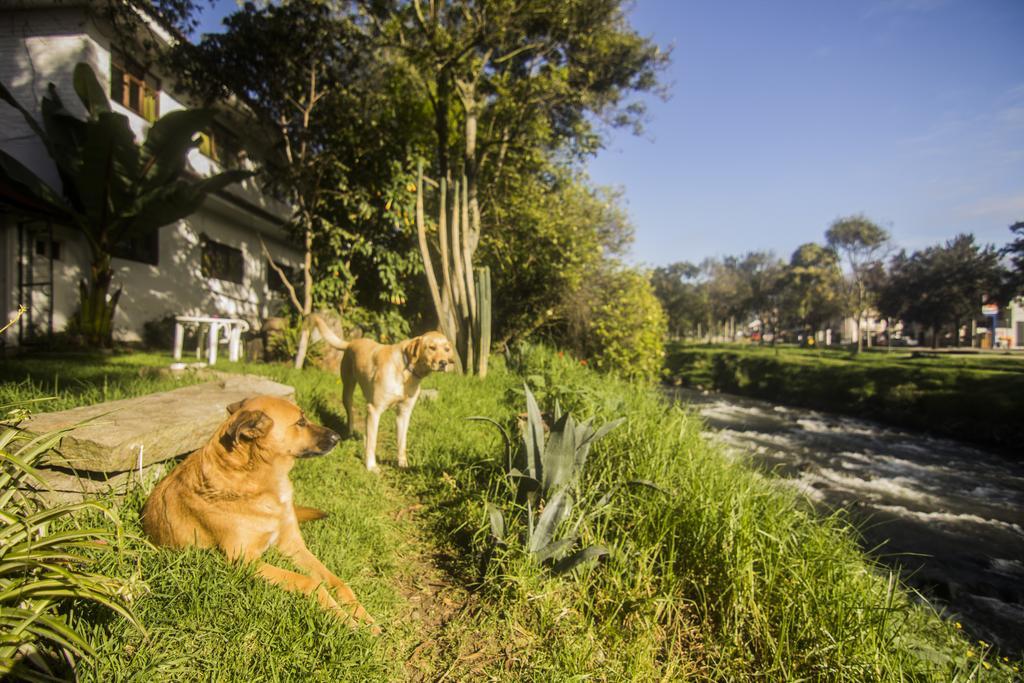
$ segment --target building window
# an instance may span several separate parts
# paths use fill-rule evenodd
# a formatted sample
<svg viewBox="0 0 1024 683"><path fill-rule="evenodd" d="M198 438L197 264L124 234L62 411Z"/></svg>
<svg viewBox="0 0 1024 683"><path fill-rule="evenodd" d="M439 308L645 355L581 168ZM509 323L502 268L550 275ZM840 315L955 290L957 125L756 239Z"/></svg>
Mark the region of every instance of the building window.
<svg viewBox="0 0 1024 683"><path fill-rule="evenodd" d="M244 276L244 260L241 250L204 238L202 245L201 272L204 277L213 278L242 284Z"/></svg>
<svg viewBox="0 0 1024 683"><path fill-rule="evenodd" d="M267 262L267 282L269 290L273 293L283 295L287 295L287 290L278 273L272 266L269 260ZM275 261L274 264L283 271L289 281L295 289L297 294L301 299L303 288L302 283L297 281L300 273L300 269Z"/></svg>
<svg viewBox="0 0 1024 683"><path fill-rule="evenodd" d="M240 162L241 148L236 137L229 132L226 128L218 124L214 124L211 128L199 133L200 142L199 150L204 156L217 162L224 168L240 168Z"/></svg>
<svg viewBox="0 0 1024 683"><path fill-rule="evenodd" d="M139 262L155 266L159 265L159 230L153 230L141 236L122 240L111 249L111 255L115 257Z"/></svg>
<svg viewBox="0 0 1024 683"><path fill-rule="evenodd" d="M35 254L39 256L51 258L54 260L61 260L61 243L54 240L48 241L44 239L37 239L35 242Z"/></svg>
<svg viewBox="0 0 1024 683"><path fill-rule="evenodd" d="M160 82L131 60L116 54L111 54L110 95L112 100L121 104L150 122L154 122L159 116L159 102Z"/></svg>

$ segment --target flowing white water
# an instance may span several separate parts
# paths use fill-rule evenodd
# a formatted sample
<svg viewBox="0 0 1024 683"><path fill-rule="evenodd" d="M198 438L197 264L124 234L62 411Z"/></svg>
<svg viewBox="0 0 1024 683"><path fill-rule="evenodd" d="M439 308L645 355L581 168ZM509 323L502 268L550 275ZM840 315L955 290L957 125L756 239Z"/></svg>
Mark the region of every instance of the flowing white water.
<svg viewBox="0 0 1024 683"><path fill-rule="evenodd" d="M958 442L893 428L863 420L721 394L706 394L689 390L673 390L677 399L698 411L734 457L749 458L754 465L781 477L823 508L845 507L860 524L865 546L887 564L901 567L905 580L961 622L978 638L996 643L1009 652L1024 651L1024 462Z"/></svg>

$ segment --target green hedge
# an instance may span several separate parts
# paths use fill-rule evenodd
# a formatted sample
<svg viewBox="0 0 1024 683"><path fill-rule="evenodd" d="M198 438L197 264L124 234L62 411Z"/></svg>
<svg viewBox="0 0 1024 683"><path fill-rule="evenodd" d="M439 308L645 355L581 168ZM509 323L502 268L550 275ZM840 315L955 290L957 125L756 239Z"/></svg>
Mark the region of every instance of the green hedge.
<svg viewBox="0 0 1024 683"><path fill-rule="evenodd" d="M835 353L787 349L776 351L754 347L699 347L674 346L665 357L667 374L687 385L771 400L789 404L855 415L1020 452L1024 429L1024 359L942 357L903 353L897 354L872 353L856 357Z"/></svg>

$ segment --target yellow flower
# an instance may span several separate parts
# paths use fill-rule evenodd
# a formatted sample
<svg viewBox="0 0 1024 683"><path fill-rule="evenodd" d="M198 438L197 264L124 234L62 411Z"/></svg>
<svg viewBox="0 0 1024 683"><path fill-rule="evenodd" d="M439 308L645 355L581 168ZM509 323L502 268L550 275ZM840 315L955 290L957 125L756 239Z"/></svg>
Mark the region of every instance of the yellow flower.
<svg viewBox="0 0 1024 683"><path fill-rule="evenodd" d="M966 654L967 657L969 658L974 656L974 651L971 649L969 649Z"/></svg>
<svg viewBox="0 0 1024 683"><path fill-rule="evenodd" d="M413 182L409 182L406 188L408 192L413 193L416 191L416 186Z"/></svg>
<svg viewBox="0 0 1024 683"><path fill-rule="evenodd" d="M982 640L978 640L979 644L983 647L988 647L988 644L984 641Z"/></svg>
<svg viewBox="0 0 1024 683"><path fill-rule="evenodd" d="M959 622L955 622L955 626L958 630L961 629L962 629L962 624Z"/></svg>
<svg viewBox="0 0 1024 683"><path fill-rule="evenodd" d="M982 665L983 665L985 669L991 669L991 665L988 662L982 661Z"/></svg>

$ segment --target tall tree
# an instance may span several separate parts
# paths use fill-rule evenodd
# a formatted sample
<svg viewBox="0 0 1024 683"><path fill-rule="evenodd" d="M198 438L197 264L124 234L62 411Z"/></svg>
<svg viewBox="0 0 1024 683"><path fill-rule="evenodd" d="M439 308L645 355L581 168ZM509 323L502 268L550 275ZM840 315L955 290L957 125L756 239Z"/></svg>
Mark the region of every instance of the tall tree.
<svg viewBox="0 0 1024 683"><path fill-rule="evenodd" d="M881 260L889 239L889 233L861 214L835 220L826 232L826 239L828 246L844 259L849 269L845 302L846 313L854 317L857 337L856 348L857 353L861 353L863 346L862 321L872 306L876 288L873 283L877 282Z"/></svg>
<svg viewBox="0 0 1024 683"><path fill-rule="evenodd" d="M266 150L264 169L269 185L279 190L294 209L290 226L303 251L302 286L297 288L280 269L293 309L302 320L312 312L317 293L340 306L348 303L359 276L355 262L361 261L389 303L399 303L407 299L402 282L415 271L413 248L411 169L406 168L416 130L415 103L404 100L400 75L383 59L351 13L314 0L295 0L283 4L258 7L250 3L225 20L225 33L206 35L197 46L182 44L170 58L185 88L204 100L238 97L253 114L254 123L268 128L268 138L281 143ZM311 331L304 325L294 363L302 367Z"/></svg>
<svg viewBox="0 0 1024 683"><path fill-rule="evenodd" d="M782 287L785 270L783 262L770 252L750 252L739 264L741 273L748 284L749 297L747 305L748 311L758 319L760 326L760 339L762 344L767 333L771 332L773 345L777 335L781 309Z"/></svg>
<svg viewBox="0 0 1024 683"><path fill-rule="evenodd" d="M986 297L998 299L1006 282L1006 270L1000 265L999 252L991 245L978 245L971 234L961 234L945 243L918 251L909 256L903 250L890 261L890 274L879 298L879 307L883 313L922 325L932 331L932 345L937 345L939 332L944 329L950 330L956 344L960 345L960 329L966 323L972 323L978 316L978 308Z"/></svg>
<svg viewBox="0 0 1024 683"><path fill-rule="evenodd" d="M814 242L801 245L793 253L784 275L783 286L787 317L800 326L805 332L812 333L818 330L830 320L839 314L842 289L842 275L835 252Z"/></svg>
<svg viewBox="0 0 1024 683"><path fill-rule="evenodd" d="M1024 221L1019 221L1008 227L1016 237L999 251L1001 255L1010 257L1010 280L1009 284L1012 295L1017 296L1024 295Z"/></svg>
<svg viewBox="0 0 1024 683"><path fill-rule="evenodd" d="M706 301L701 291L702 283L699 279L703 271L698 265L683 261L654 269L651 275L651 283L654 293L661 302L666 314L669 332L677 337L693 333L707 320Z"/></svg>
<svg viewBox="0 0 1024 683"><path fill-rule="evenodd" d="M43 126L0 84L0 98L20 111L56 165L62 186L60 191L50 187L15 159L0 150L0 197L18 212L73 227L85 237L91 253L89 277L80 284L80 307L72 324L89 345L105 346L111 344L113 320L121 289L109 294L113 279L112 252L119 244L143 237L196 211L207 195L251 175L245 171L229 171L198 180L186 174L187 153L198 144L197 135L213 121L212 110L181 110L164 115L150 127L143 145L137 143L126 116L112 111L104 89L89 66L80 62L74 69L74 88L88 115L84 121L67 110L52 83L41 104Z"/></svg>
<svg viewBox="0 0 1024 683"><path fill-rule="evenodd" d="M604 122L614 125L638 124L643 105L629 100L634 93L657 89L657 73L668 57L627 25L620 0L569 0L557 3L534 0L396 0L392 2L362 0L363 11L417 77L433 114L435 146L433 175L453 181L465 174L468 199L468 252L471 262L484 231L503 229L498 205L513 198L521 176L547 173L549 160L560 154L559 166L569 163L599 147L598 127ZM513 295L497 277L495 303Z"/></svg>

